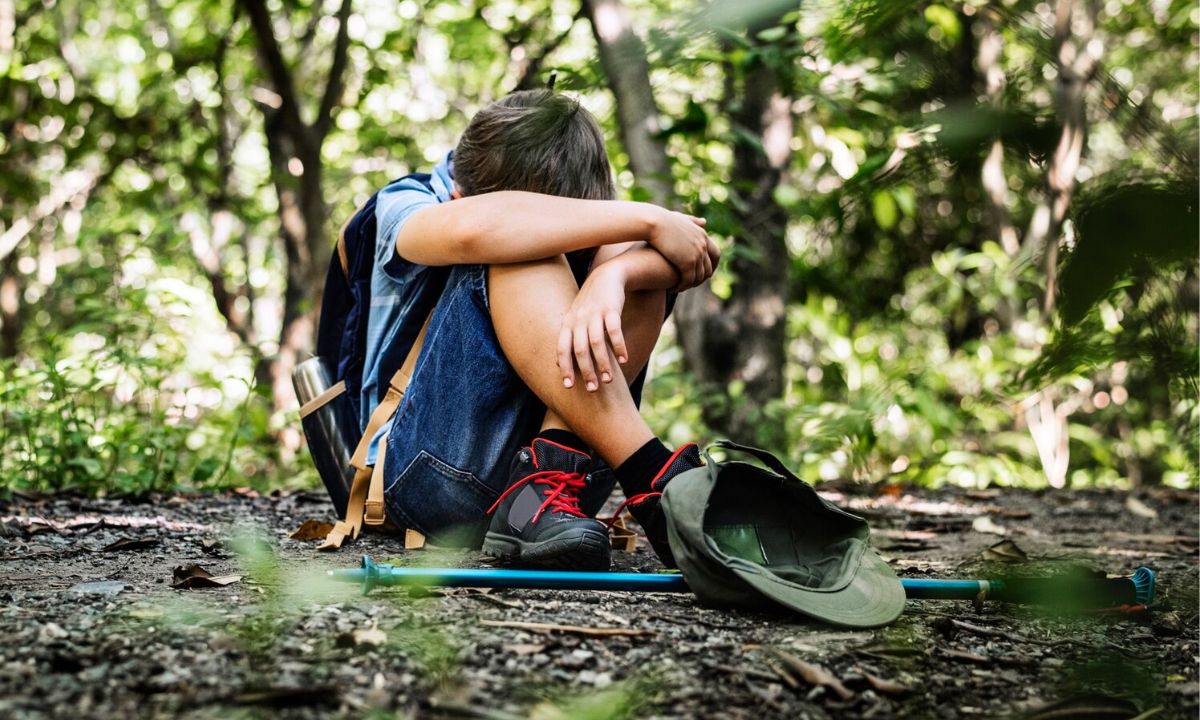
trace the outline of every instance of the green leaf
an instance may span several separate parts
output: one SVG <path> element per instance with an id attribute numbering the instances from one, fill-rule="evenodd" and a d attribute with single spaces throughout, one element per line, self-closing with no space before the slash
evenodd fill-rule
<path id="1" fill-rule="evenodd" d="M 897 204 L 891 193 L 886 190 L 874 192 L 872 199 L 872 210 L 875 221 L 882 230 L 889 230 L 896 225 L 898 217 L 898 211 Z"/>
<path id="2" fill-rule="evenodd" d="M 1189 262 L 1194 266 L 1197 259 L 1197 198 L 1199 189 L 1195 186 L 1167 187 L 1160 185 L 1137 184 L 1118 187 L 1089 200 L 1081 200 L 1085 206 L 1076 220 L 1076 248 L 1066 259 L 1060 276 L 1059 311 L 1064 322 L 1070 325 L 1079 323 L 1099 300 L 1112 291 L 1119 281 L 1131 274 L 1140 266 L 1159 269 L 1172 264 Z"/>

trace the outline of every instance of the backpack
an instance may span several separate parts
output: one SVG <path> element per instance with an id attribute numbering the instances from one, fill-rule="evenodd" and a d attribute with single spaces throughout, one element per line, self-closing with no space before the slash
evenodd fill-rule
<path id="1" fill-rule="evenodd" d="M 366 427 L 360 427 L 362 385 L 367 342 L 368 315 L 371 304 L 371 280 L 376 258 L 377 226 L 375 192 L 341 227 L 326 276 L 317 336 L 317 356 L 297 366 L 293 374 L 293 384 L 301 401 L 300 416 L 310 450 L 336 509 L 341 517 L 318 550 L 338 549 L 347 536 L 356 538 L 364 526 L 388 529 L 383 497 L 383 461 L 386 449 L 386 436 L 380 438 L 374 465 L 367 465 L 368 448 L 374 435 L 397 412 L 417 361 L 438 293 L 432 293 L 432 300 L 411 311 L 425 314 L 424 324 L 415 332 L 382 349 L 381 378 L 392 372 Z M 432 190 L 430 174 L 416 173 L 400 178 L 418 181 Z M 306 380 L 316 374 L 321 378 L 315 383 Z"/>

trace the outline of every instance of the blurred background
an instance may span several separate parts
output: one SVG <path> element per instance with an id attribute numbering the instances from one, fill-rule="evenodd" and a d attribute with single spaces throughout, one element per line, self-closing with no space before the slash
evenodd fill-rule
<path id="1" fill-rule="evenodd" d="M 319 484 L 302 441 L 288 372 L 312 352 L 315 310 L 337 229 L 372 192 L 405 172 L 426 170 L 450 148 L 474 111 L 514 89 L 544 86 L 551 73 L 604 123 L 621 194 L 704 215 L 726 258 L 710 286 L 684 295 L 654 362 L 644 410 L 670 442 L 730 436 L 778 451 L 806 478 L 983 486 L 1198 485 L 1197 87 L 1200 10 L 1191 0 L 1025 1 L 530 0 L 418 2 L 414 0 L 0 0 L 0 489 L 122 492 L 248 486 L 261 490 Z"/>

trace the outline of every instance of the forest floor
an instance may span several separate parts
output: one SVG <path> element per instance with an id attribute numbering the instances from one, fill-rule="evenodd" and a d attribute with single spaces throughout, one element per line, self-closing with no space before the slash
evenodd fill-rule
<path id="1" fill-rule="evenodd" d="M 327 500 L 315 492 L 260 497 L 252 492 L 134 498 L 17 495 L 0 507 L 0 717 L 333 717 L 600 718 L 618 717 L 825 718 L 835 717 L 1196 718 L 1198 709 L 1197 494 L 1172 491 L 978 492 L 826 484 L 823 494 L 870 519 L 874 545 L 903 577 L 966 577 L 1009 572 L 1038 574 L 1073 563 L 1120 575 L 1144 564 L 1159 571 L 1158 600 L 1147 612 L 1064 615 L 997 603 L 910 601 L 898 622 L 877 631 L 846 631 L 786 615 L 700 608 L 690 595 L 544 591 L 378 590 L 366 597 L 322 581 L 325 569 L 356 565 L 360 553 L 399 563 L 478 565 L 477 554 L 431 550 L 405 551 L 395 538 L 370 535 L 334 554 L 316 553 L 315 542 L 289 538 L 305 520 L 331 521 Z M 642 543 L 634 553 L 614 552 L 616 569 L 651 570 L 658 564 Z M 173 583 L 193 564 L 218 577 Z M 564 628 L 519 628 L 524 621 Z"/>

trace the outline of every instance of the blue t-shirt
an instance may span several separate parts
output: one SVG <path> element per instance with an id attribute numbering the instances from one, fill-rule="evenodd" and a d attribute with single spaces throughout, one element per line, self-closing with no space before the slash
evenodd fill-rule
<path id="1" fill-rule="evenodd" d="M 453 188 L 451 152 L 433 168 L 428 178 L 408 176 L 391 183 L 379 192 L 376 202 L 377 237 L 375 262 L 371 280 L 371 306 L 368 314 L 366 351 L 361 392 L 361 424 L 364 428 L 382 396 L 381 390 L 398 367 L 388 368 L 380 366 L 384 355 L 380 350 L 400 341 L 410 345 L 444 288 L 448 269 L 419 265 L 405 260 L 396 252 L 396 237 L 403 224 L 419 209 L 450 200 Z M 391 428 L 389 420 L 372 440 L 368 450 L 368 462 L 373 464 L 379 438 Z"/>

